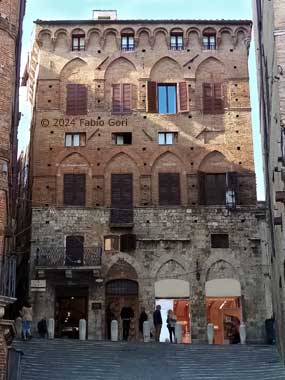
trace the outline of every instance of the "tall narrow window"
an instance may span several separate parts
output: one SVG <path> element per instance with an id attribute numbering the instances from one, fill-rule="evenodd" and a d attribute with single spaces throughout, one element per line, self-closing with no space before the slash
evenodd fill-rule
<path id="1" fill-rule="evenodd" d="M 224 104 L 223 87 L 221 83 L 203 83 L 203 113 L 206 114 L 220 114 L 224 113 Z"/>
<path id="2" fill-rule="evenodd" d="M 65 261 L 65 265 L 70 266 L 79 266 L 83 264 L 84 246 L 84 237 L 82 236 L 77 236 L 73 235 L 75 236 L 67 236 L 66 239 Z"/>
<path id="3" fill-rule="evenodd" d="M 87 113 L 87 88 L 85 85 L 79 84 L 68 84 L 66 88 L 66 114 L 69 115 L 86 115 Z"/>
<path id="4" fill-rule="evenodd" d="M 130 84 L 114 84 L 112 88 L 113 89 L 112 100 L 112 112 L 115 113 L 131 113 L 132 109 L 132 85 Z"/>
<path id="5" fill-rule="evenodd" d="M 130 34 L 124 34 L 126 35 L 122 35 L 121 40 L 121 49 L 124 51 L 133 51 L 135 49 L 134 36 Z"/>
<path id="6" fill-rule="evenodd" d="M 162 205 L 180 205 L 180 177 L 179 173 L 159 173 L 159 204 Z"/>
<path id="7" fill-rule="evenodd" d="M 111 224 L 116 225 L 132 224 L 133 222 L 133 178 L 132 174 L 112 174 L 111 177 Z"/>
<path id="8" fill-rule="evenodd" d="M 72 50 L 74 51 L 78 51 L 85 50 L 85 35 L 83 34 L 76 34 L 72 35 Z"/>
<path id="9" fill-rule="evenodd" d="M 216 35 L 214 33 L 210 33 L 208 34 L 204 34 L 203 37 L 203 45 L 202 43 L 203 50 L 216 50 Z"/>
<path id="10" fill-rule="evenodd" d="M 183 35 L 178 33 L 172 33 L 170 37 L 170 49 L 173 50 L 183 50 Z"/>
<path id="11" fill-rule="evenodd" d="M 64 205 L 79 206 L 85 206 L 85 200 L 86 192 L 85 187 L 86 189 L 86 175 L 84 174 L 64 174 L 64 187 L 63 191 L 64 199 Z"/>
<path id="12" fill-rule="evenodd" d="M 176 89 L 176 85 L 170 84 L 159 84 L 158 87 L 158 112 L 162 114 L 176 114 L 177 110 Z"/>

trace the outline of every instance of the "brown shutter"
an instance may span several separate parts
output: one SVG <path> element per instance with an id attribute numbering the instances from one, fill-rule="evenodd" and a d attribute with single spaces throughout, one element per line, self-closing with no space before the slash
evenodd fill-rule
<path id="1" fill-rule="evenodd" d="M 86 175 L 84 174 L 64 174 L 64 205 L 85 206 L 86 180 Z"/>
<path id="2" fill-rule="evenodd" d="M 213 102 L 213 109 L 215 114 L 220 114 L 224 113 L 224 108 L 223 91 L 223 87 L 221 83 L 215 83 L 213 86 L 213 93 L 214 97 Z"/>
<path id="3" fill-rule="evenodd" d="M 122 112 L 125 113 L 130 113 L 132 108 L 132 88 L 131 84 L 122 84 Z"/>
<path id="4" fill-rule="evenodd" d="M 206 114 L 212 114 L 213 112 L 213 90 L 212 85 L 207 83 L 203 83 L 203 113 Z"/>
<path id="5" fill-rule="evenodd" d="M 162 205 L 180 205 L 180 177 L 179 173 L 159 173 L 159 204 Z"/>
<path id="6" fill-rule="evenodd" d="M 198 172 L 199 191 L 199 203 L 200 205 L 204 205 L 206 204 L 205 191 L 205 173 L 201 172 Z"/>
<path id="7" fill-rule="evenodd" d="M 65 265 L 72 266 L 82 265 L 83 264 L 84 244 L 84 237 L 82 236 L 67 236 L 66 239 L 66 244 L 65 261 Z"/>
<path id="8" fill-rule="evenodd" d="M 112 97 L 112 112 L 115 113 L 120 113 L 121 111 L 121 85 L 119 84 L 114 84 L 112 87 L 113 92 Z"/>
<path id="9" fill-rule="evenodd" d="M 133 209 L 132 211 L 133 203 L 133 178 L 132 174 L 111 174 L 111 205 L 112 209 L 111 214 L 111 223 L 120 225 L 121 224 L 129 224 L 133 222 Z"/>
<path id="10" fill-rule="evenodd" d="M 128 252 L 132 251 L 136 249 L 136 235 L 132 234 L 125 234 L 120 236 L 120 251 L 124 252 Z"/>
<path id="11" fill-rule="evenodd" d="M 205 177 L 205 194 L 206 204 L 209 205 L 225 205 L 226 185 L 226 174 L 222 173 L 223 174 L 206 174 Z"/>
<path id="12" fill-rule="evenodd" d="M 178 112 L 188 112 L 189 110 L 189 104 L 188 91 L 188 87 L 186 82 L 179 82 L 178 85 Z"/>
<path id="13" fill-rule="evenodd" d="M 68 84 L 66 88 L 66 114 L 69 115 L 86 115 L 87 113 L 87 88 L 85 85 L 77 84 Z"/>
<path id="14" fill-rule="evenodd" d="M 157 111 L 157 83 L 152 81 L 148 81 L 147 84 L 147 112 L 152 113 L 156 113 Z"/>

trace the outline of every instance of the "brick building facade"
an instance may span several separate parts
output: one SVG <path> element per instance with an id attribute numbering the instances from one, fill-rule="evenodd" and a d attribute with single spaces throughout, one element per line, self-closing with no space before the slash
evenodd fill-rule
<path id="1" fill-rule="evenodd" d="M 30 162 L 32 181 L 32 202 L 31 296 L 36 321 L 42 318 L 55 318 L 57 336 L 75 336 L 79 318 L 88 319 L 88 336 L 91 340 L 108 338 L 110 317 L 120 319 L 120 310 L 127 304 L 133 308 L 135 316 L 131 325 L 131 339 L 138 339 L 138 321 L 140 306 L 145 306 L 150 316 L 156 302 L 172 306 L 183 327 L 183 341 L 205 341 L 207 321 L 216 325 L 216 344 L 231 341 L 230 329 L 244 320 L 248 327 L 248 340 L 263 341 L 263 324 L 271 305 L 267 291 L 267 261 L 260 229 L 264 222 L 264 209 L 257 207 L 251 128 L 251 115 L 247 65 L 251 30 L 251 21 L 119 20 L 102 18 L 89 21 L 36 21 L 36 35 L 28 69 L 30 98 L 34 105 L 31 135 Z"/>
<path id="2" fill-rule="evenodd" d="M 285 215 L 284 203 L 285 199 L 284 185 L 285 177 L 285 79 L 284 71 L 285 67 L 285 15 L 284 2 L 280 0 L 269 2 L 253 0 L 256 44 L 257 48 L 256 53 L 258 65 L 257 69 L 259 88 L 261 130 L 263 149 L 265 184 L 266 190 L 268 237 L 270 244 L 272 267 L 272 287 L 274 310 L 276 325 L 277 344 L 283 361 L 285 363 L 285 260 L 284 251 L 285 243 L 282 225 Z"/>
<path id="3" fill-rule="evenodd" d="M 0 94 L 0 199 L 0 380 L 6 378 L 7 351 L 6 342 L 4 335 L 10 327 L 12 322 L 3 321 L 5 307 L 15 301 L 15 289 L 14 285 L 15 275 L 15 262 L 9 256 L 12 252 L 14 248 L 13 229 L 15 214 L 16 167 L 17 153 L 17 130 L 19 119 L 18 97 L 22 28 L 22 24 L 25 8 L 25 0 L 2 0 L 0 4 L 0 85 L 1 89 Z"/>

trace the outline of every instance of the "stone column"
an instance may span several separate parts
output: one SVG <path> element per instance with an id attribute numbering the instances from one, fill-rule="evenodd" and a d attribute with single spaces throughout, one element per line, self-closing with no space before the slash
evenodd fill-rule
<path id="1" fill-rule="evenodd" d="M 194 290 L 193 288 L 193 295 L 191 301 L 191 337 L 193 343 L 207 343 L 207 333 L 206 308 L 204 292 L 200 289 Z"/>

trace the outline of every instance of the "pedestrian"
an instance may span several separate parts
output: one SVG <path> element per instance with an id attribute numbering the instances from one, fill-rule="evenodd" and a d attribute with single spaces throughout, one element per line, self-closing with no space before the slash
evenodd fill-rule
<path id="1" fill-rule="evenodd" d="M 134 313 L 133 309 L 129 306 L 124 306 L 121 311 L 120 315 L 123 323 L 123 340 L 126 341 L 128 340 L 130 327 L 131 319 L 134 318 Z"/>
<path id="2" fill-rule="evenodd" d="M 33 316 L 33 312 L 31 304 L 29 302 L 25 302 L 20 312 L 20 314 L 22 318 L 22 332 L 23 338 L 24 340 L 31 339 L 31 324 Z"/>
<path id="3" fill-rule="evenodd" d="M 169 331 L 170 342 L 173 343 L 173 340 L 175 343 L 175 333 L 176 317 L 171 309 L 169 311 L 168 309 L 167 320 L 167 327 Z"/>
<path id="4" fill-rule="evenodd" d="M 148 320 L 148 316 L 145 311 L 145 309 L 143 306 L 141 309 L 141 313 L 139 319 L 139 331 L 141 334 L 143 338 L 143 326 L 144 322 Z"/>
<path id="5" fill-rule="evenodd" d="M 160 336 L 162 325 L 161 308 L 161 306 L 157 304 L 156 309 L 153 314 L 153 321 L 155 329 L 155 341 L 158 342 L 160 341 Z"/>
<path id="6" fill-rule="evenodd" d="M 107 332 L 107 339 L 110 340 L 111 340 L 111 326 L 112 320 L 115 320 L 116 318 L 114 312 L 112 310 L 110 305 L 108 305 L 106 311 L 106 316 Z"/>

